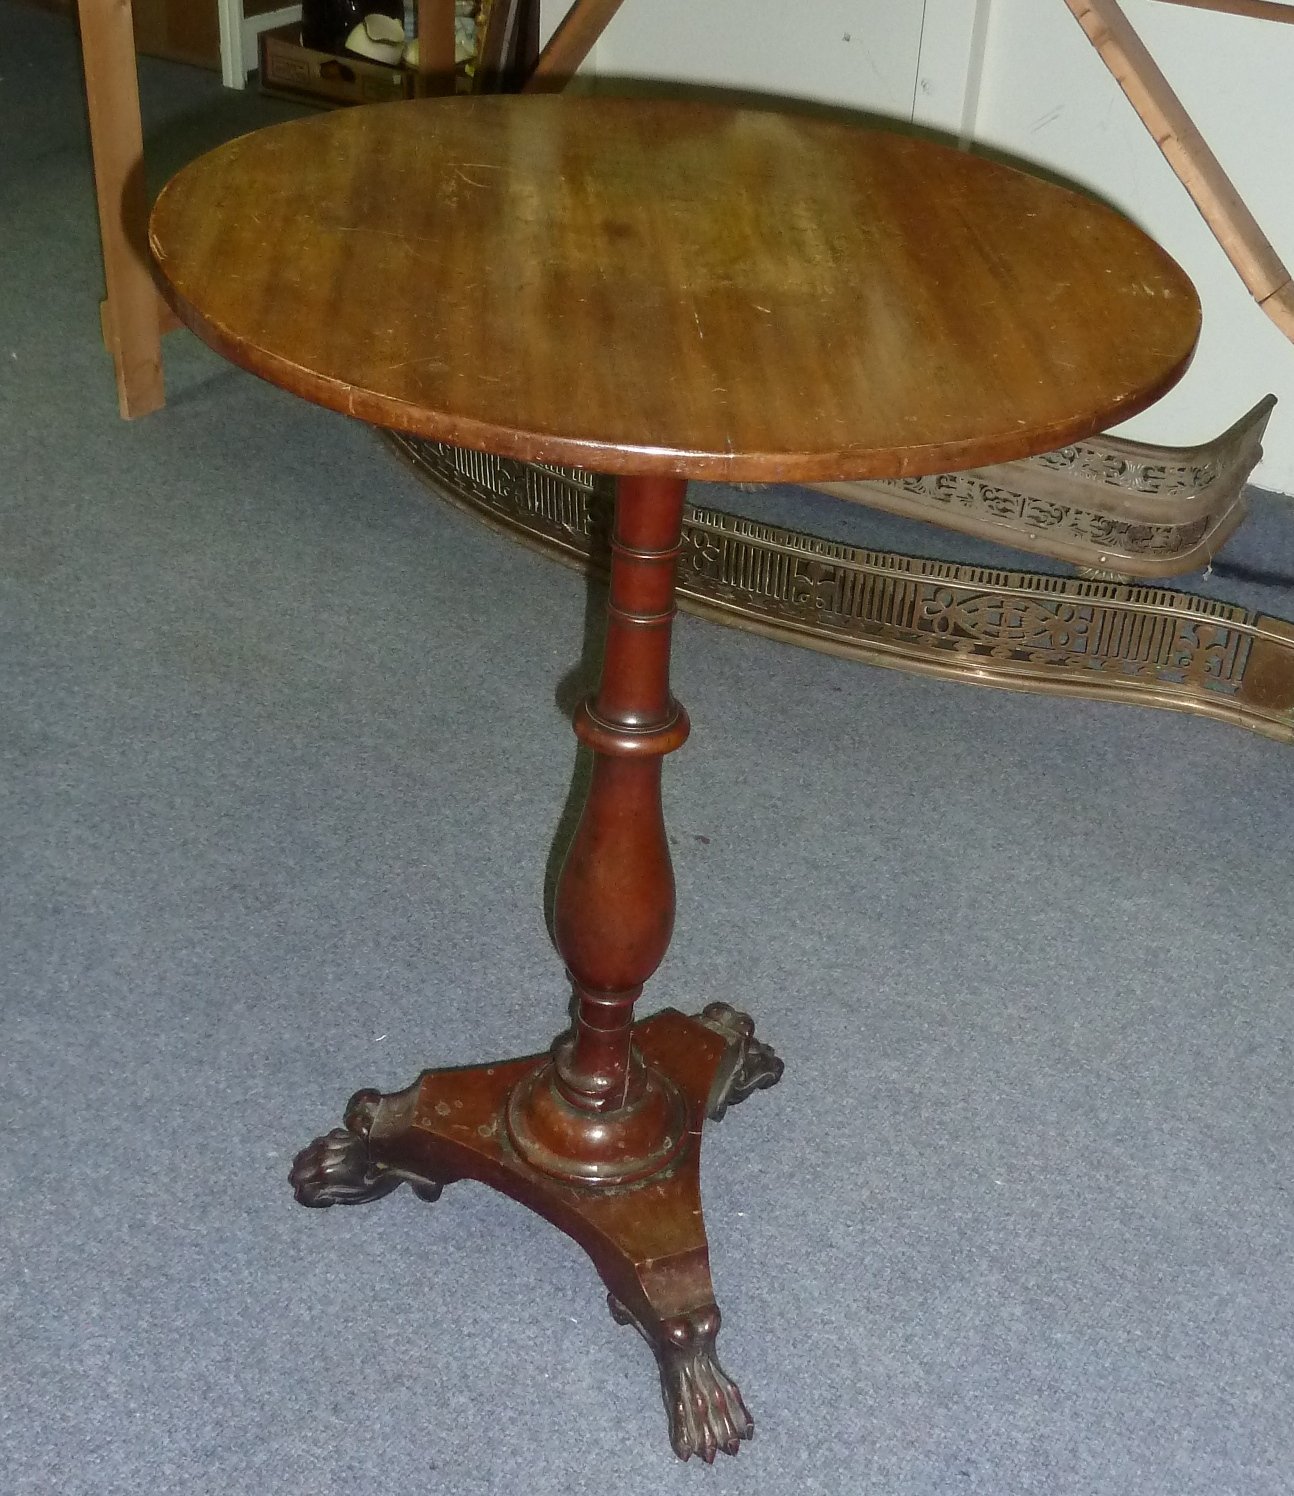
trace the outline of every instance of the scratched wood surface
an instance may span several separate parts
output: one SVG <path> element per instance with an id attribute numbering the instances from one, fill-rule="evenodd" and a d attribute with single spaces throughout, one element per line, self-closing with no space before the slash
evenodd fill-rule
<path id="1" fill-rule="evenodd" d="M 1199 329 L 1199 302 L 1182 270 L 1134 226 L 1093 201 L 988 161 L 910 138 L 801 117 L 694 104 L 540 97 L 398 103 L 313 117 L 246 136 L 189 165 L 162 193 L 151 220 L 151 246 L 175 310 L 203 339 L 238 364 L 313 401 L 381 425 L 511 456 L 611 471 L 766 481 L 894 476 L 998 462 L 1065 445 L 1147 406 L 1187 367 Z"/>

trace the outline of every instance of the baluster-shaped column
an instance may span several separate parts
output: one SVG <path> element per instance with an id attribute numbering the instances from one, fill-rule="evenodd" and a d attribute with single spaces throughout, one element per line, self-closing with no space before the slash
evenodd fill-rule
<path id="1" fill-rule="evenodd" d="M 558 884 L 555 914 L 556 940 L 574 985 L 576 1008 L 573 1031 L 556 1047 L 553 1063 L 517 1090 L 509 1109 L 509 1132 L 528 1161 L 547 1172 L 594 1182 L 620 1182 L 645 1176 L 664 1166 L 684 1142 L 684 1108 L 671 1082 L 646 1068 L 631 1043 L 632 1007 L 669 948 L 675 909 L 674 882 L 661 804 L 661 761 L 687 739 L 688 717 L 669 692 L 669 660 L 685 481 L 668 478 L 621 478 L 616 501 L 605 656 L 598 692 L 578 712 L 574 730 L 595 755 L 588 797 Z"/>

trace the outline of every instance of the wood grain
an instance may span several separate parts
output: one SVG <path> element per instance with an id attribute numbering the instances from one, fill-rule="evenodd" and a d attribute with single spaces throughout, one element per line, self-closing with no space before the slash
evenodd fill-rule
<path id="1" fill-rule="evenodd" d="M 1130 223 L 1094 201 L 977 157 L 903 136 L 792 116 L 677 103 L 537 97 L 405 102 L 296 121 L 234 141 L 188 167 L 165 188 L 152 217 L 152 247 L 179 316 L 226 357 L 302 396 L 376 424 L 513 456 L 618 472 L 772 481 L 900 476 L 1004 461 L 1059 447 L 1149 405 L 1184 372 L 1199 332 L 1199 303 L 1181 268 Z"/>

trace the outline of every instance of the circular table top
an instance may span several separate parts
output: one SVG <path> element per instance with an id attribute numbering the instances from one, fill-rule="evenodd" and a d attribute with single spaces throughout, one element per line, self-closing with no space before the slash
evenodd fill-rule
<path id="1" fill-rule="evenodd" d="M 1001 165 L 916 138 L 787 114 L 658 101 L 496 97 L 420 101 L 342 110 L 253 133 L 195 161 L 169 183 L 152 213 L 150 244 L 174 309 L 201 337 L 234 362 L 313 401 L 380 425 L 513 457 L 603 471 L 765 482 L 890 477 L 978 466 L 1060 447 L 1145 408 L 1184 373 L 1199 333 L 1199 301 L 1181 268 L 1130 222 L 1088 198 Z"/>

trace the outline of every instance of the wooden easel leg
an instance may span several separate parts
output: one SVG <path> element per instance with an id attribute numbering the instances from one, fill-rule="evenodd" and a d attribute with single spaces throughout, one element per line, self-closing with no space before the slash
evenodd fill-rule
<path id="1" fill-rule="evenodd" d="M 560 92 L 586 58 L 621 6 L 623 0 L 574 0 L 573 4 L 544 49 L 521 92 Z"/>
<path id="2" fill-rule="evenodd" d="M 418 0 L 418 72 L 417 89 L 419 96 L 451 95 L 455 90 L 455 68 L 454 11 L 453 0 Z"/>
<path id="3" fill-rule="evenodd" d="M 79 0 L 82 52 L 107 296 L 103 313 L 104 334 L 114 361 L 121 415 L 131 420 L 161 408 L 165 400 L 161 358 L 161 301 L 149 268 L 146 243 L 148 206 L 143 167 L 143 141 L 130 0 Z"/>

